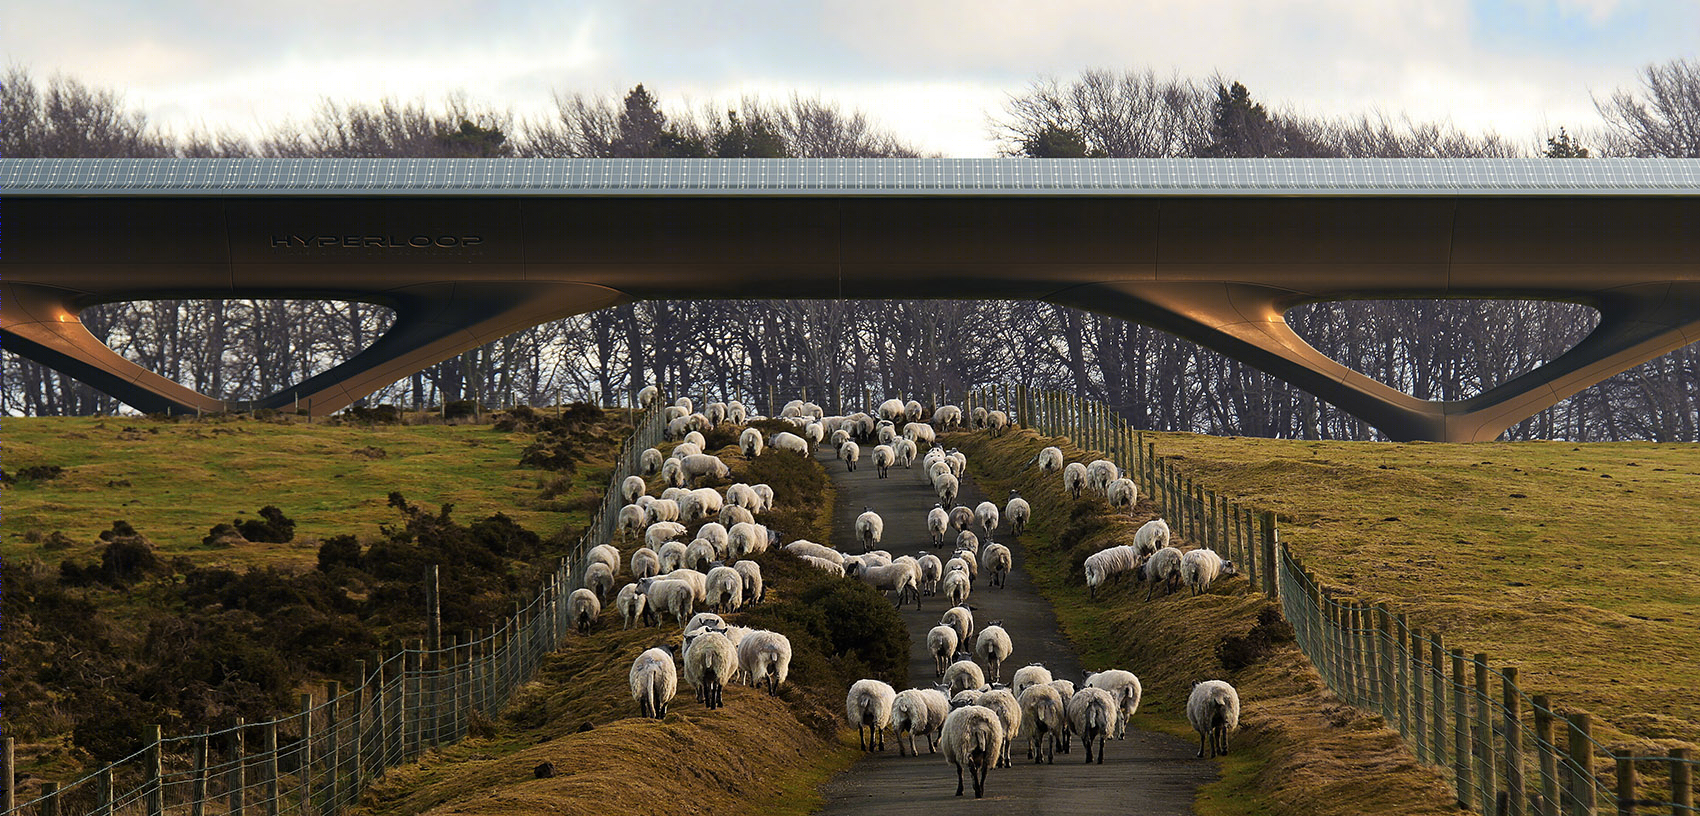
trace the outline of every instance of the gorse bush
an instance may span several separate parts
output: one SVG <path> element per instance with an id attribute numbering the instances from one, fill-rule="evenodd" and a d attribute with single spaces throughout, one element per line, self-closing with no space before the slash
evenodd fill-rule
<path id="1" fill-rule="evenodd" d="M 234 521 L 237 532 L 245 539 L 252 542 L 286 543 L 292 540 L 294 536 L 295 522 L 289 518 L 276 506 L 266 505 L 259 510 L 260 519 L 238 519 Z"/>

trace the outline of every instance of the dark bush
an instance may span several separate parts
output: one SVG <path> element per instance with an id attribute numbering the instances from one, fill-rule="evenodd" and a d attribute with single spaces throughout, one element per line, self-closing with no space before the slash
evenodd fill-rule
<path id="1" fill-rule="evenodd" d="M 536 557 L 541 553 L 542 541 L 537 534 L 524 528 L 501 512 L 490 517 L 473 523 L 468 529 L 471 539 L 498 556 L 528 560 Z"/>
<path id="2" fill-rule="evenodd" d="M 1278 606 L 1269 603 L 1259 611 L 1258 621 L 1245 636 L 1230 636 L 1219 642 L 1216 649 L 1216 656 L 1226 670 L 1237 671 L 1260 662 L 1282 644 L 1291 642 L 1296 638 L 1291 624 L 1284 619 Z"/>
<path id="3" fill-rule="evenodd" d="M 559 472 L 572 473 L 584 456 L 581 439 L 577 434 L 543 433 L 524 449 L 519 460 L 520 464 Z"/>
<path id="4" fill-rule="evenodd" d="M 319 548 L 317 557 L 318 569 L 328 573 L 338 566 L 359 567 L 361 562 L 361 546 L 354 535 L 337 535 L 325 540 Z"/>
<path id="5" fill-rule="evenodd" d="M 457 400 L 448 402 L 443 408 L 442 416 L 449 420 L 476 417 L 482 407 L 474 400 Z"/>
<path id="6" fill-rule="evenodd" d="M 233 524 L 225 523 L 219 523 L 211 528 L 208 535 L 202 538 L 202 543 L 207 546 L 228 547 L 248 543 Z"/>
<path id="7" fill-rule="evenodd" d="M 100 568 L 100 580 L 114 586 L 131 584 L 149 575 L 162 572 L 165 566 L 155 554 L 153 545 L 140 535 L 120 535 L 112 538 L 103 550 Z"/>
<path id="8" fill-rule="evenodd" d="M 345 413 L 346 419 L 361 424 L 371 425 L 384 424 L 396 424 L 400 422 L 401 416 L 400 409 L 392 405 L 379 405 L 370 407 L 355 406 L 348 409 Z"/>
<path id="9" fill-rule="evenodd" d="M 58 550 L 67 549 L 76 545 L 77 543 L 62 531 L 52 531 L 45 539 L 42 543 L 43 548 L 49 550 Z"/>
<path id="10" fill-rule="evenodd" d="M 261 519 L 235 520 L 236 529 L 244 539 L 254 542 L 287 543 L 293 539 L 295 522 L 283 514 L 281 509 L 273 505 L 266 505 L 259 510 Z"/>
<path id="11" fill-rule="evenodd" d="M 102 531 L 99 535 L 100 540 L 109 542 L 120 536 L 128 536 L 132 537 L 138 535 L 137 531 L 127 522 L 122 520 L 113 521 L 112 528 L 106 531 Z"/>
<path id="12" fill-rule="evenodd" d="M 0 483 L 11 484 L 22 482 L 47 481 L 57 478 L 63 474 L 64 470 L 61 466 L 53 465 L 33 465 L 22 468 L 14 473 L 9 473 L 0 468 Z"/>

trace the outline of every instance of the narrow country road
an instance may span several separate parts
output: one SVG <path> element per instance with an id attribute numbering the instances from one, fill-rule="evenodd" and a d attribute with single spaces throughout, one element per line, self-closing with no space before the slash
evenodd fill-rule
<path id="1" fill-rule="evenodd" d="M 956 813 L 995 814 L 1191 814 L 1197 787 L 1216 778 L 1213 765 L 1194 756 L 1196 745 L 1174 737 L 1130 729 L 1124 741 L 1108 740 L 1104 763 L 1086 766 L 1078 739 L 1071 754 L 1056 754 L 1055 765 L 1036 765 L 1025 757 L 1024 740 L 1013 747 L 1014 768 L 995 768 L 988 773 L 985 799 L 975 801 L 969 784 L 962 798 L 955 797 L 956 773 L 941 755 L 924 753 L 919 757 L 900 757 L 895 741 L 888 738 L 886 751 L 867 756 L 823 787 L 827 802 L 821 813 L 836 816 L 943 816 Z M 867 446 L 857 470 L 852 473 L 823 446 L 818 456 L 827 468 L 837 492 L 831 544 L 848 553 L 856 553 L 854 519 L 868 506 L 886 521 L 882 548 L 895 555 L 935 552 L 945 559 L 948 548 L 933 552 L 924 521 L 937 500 L 919 461 L 911 469 L 891 468 L 889 479 L 879 480 Z M 983 572 L 968 601 L 974 613 L 976 630 L 999 618 L 1013 640 L 1014 654 L 1003 666 L 1001 681 L 1008 684 L 1017 668 L 1036 662 L 1044 664 L 1058 678 L 1080 682 L 1082 666 L 1060 631 L 1051 605 L 1035 591 L 1024 569 L 1024 547 L 1004 527 L 993 538 L 1013 549 L 1014 567 L 1005 589 L 992 588 Z M 927 596 L 918 613 L 911 604 L 902 613 L 913 639 L 908 686 L 894 683 L 895 688 L 934 686 L 934 663 L 925 646 L 926 635 L 950 604 L 942 596 Z M 971 480 L 964 477 L 958 502 L 972 507 L 989 498 L 1002 509 L 1006 497 L 985 497 Z"/>

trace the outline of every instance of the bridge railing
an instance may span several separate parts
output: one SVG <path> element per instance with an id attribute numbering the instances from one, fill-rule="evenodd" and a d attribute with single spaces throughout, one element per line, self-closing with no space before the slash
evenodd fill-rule
<path id="1" fill-rule="evenodd" d="M 1327 586 L 1283 541 L 1273 512 L 1255 508 L 1194 480 L 1106 405 L 1067 393 L 998 385 L 962 395 L 965 413 L 976 407 L 997 408 L 1044 435 L 1066 437 L 1088 457 L 1112 459 L 1135 481 L 1180 538 L 1217 551 L 1238 566 L 1250 589 L 1278 601 L 1301 650 L 1338 699 L 1377 716 L 1401 735 L 1419 761 L 1437 769 L 1451 781 L 1459 808 L 1483 813 L 1537 816 L 1591 816 L 1600 812 L 1694 814 L 1695 759 L 1685 747 L 1639 755 L 1633 746 L 1608 746 L 1595 739 L 1595 718 L 1573 706 L 1559 707 L 1545 695 L 1528 695 L 1520 686 L 1517 668 L 1492 663 L 1488 655 L 1448 645 L 1439 633 L 1412 626 L 1406 614 L 1382 601 L 1369 601 L 1344 588 Z"/>
<path id="2" fill-rule="evenodd" d="M 493 720 L 519 687 L 531 679 L 568 630 L 566 597 L 581 576 L 588 549 L 611 540 L 620 500 L 618 485 L 636 471 L 642 450 L 660 440 L 664 412 L 659 406 L 633 414 L 634 430 L 620 448 L 604 499 L 581 537 L 559 558 L 556 569 L 528 602 L 516 602 L 512 614 L 484 629 L 439 636 L 437 644 L 416 638 L 386 658 L 375 652 L 358 662 L 351 685 L 331 680 L 319 694 L 301 694 L 297 711 L 258 724 L 238 721 L 223 729 L 185 736 L 164 737 L 159 726 L 149 727 L 139 751 L 67 783 L 43 782 L 23 801 L 18 801 L 13 738 L 3 739 L 1 815 L 8 816 L 130 816 L 249 814 L 257 816 L 330 816 L 357 803 L 364 792 L 390 768 L 412 761 L 429 749 L 458 743 L 481 721 Z M 427 599 L 435 599 L 435 567 L 426 576 Z"/>

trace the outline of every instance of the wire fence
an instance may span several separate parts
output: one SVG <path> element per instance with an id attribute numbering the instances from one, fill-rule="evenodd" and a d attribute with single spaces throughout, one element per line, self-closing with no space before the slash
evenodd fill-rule
<path id="1" fill-rule="evenodd" d="M 407 642 L 397 653 L 358 661 L 353 683 L 326 682 L 322 694 L 301 694 L 297 711 L 260 724 L 237 721 L 226 729 L 187 736 L 163 737 L 159 725 L 148 728 L 142 750 L 66 784 L 44 781 L 27 801 L 18 802 L 13 739 L 3 740 L 4 815 L 71 816 L 262 814 L 266 816 L 330 816 L 351 805 L 388 769 L 412 761 L 427 750 L 459 741 L 506 706 L 518 689 L 531 679 L 568 630 L 566 597 L 581 578 L 588 549 L 611 540 L 620 500 L 619 483 L 637 471 L 642 450 L 661 440 L 663 410 L 657 406 L 633 414 L 634 431 L 622 444 L 603 500 L 580 539 L 558 560 L 556 568 L 529 603 L 516 602 L 513 613 L 486 629 L 444 635 L 438 624 L 436 567 L 426 574 L 428 636 Z"/>
<path id="2" fill-rule="evenodd" d="M 1343 701 L 1377 715 L 1401 734 L 1419 761 L 1441 770 L 1451 780 L 1458 807 L 1480 813 L 1519 816 L 1592 816 L 1601 812 L 1693 814 L 1695 759 L 1687 748 L 1673 748 L 1660 755 L 1637 755 L 1632 748 L 1607 746 L 1595 739 L 1593 717 L 1568 705 L 1564 714 L 1544 695 L 1526 695 L 1514 667 L 1491 665 L 1488 655 L 1448 646 L 1439 634 L 1412 626 L 1406 615 L 1327 585 L 1282 543 L 1274 512 L 1254 509 L 1183 476 L 1174 463 L 1105 405 L 1065 393 L 1002 385 L 966 394 L 964 409 L 998 408 L 1044 435 L 1068 437 L 1077 447 L 1116 462 L 1157 506 L 1176 534 L 1233 560 L 1252 588 L 1279 602 L 1301 649 L 1333 692 Z"/>

